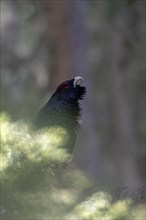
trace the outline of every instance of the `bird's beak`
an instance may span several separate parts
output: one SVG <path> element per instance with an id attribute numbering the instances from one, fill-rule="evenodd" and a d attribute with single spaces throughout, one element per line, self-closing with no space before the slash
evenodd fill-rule
<path id="1" fill-rule="evenodd" d="M 73 81 L 74 89 L 77 85 L 81 85 L 81 83 L 82 83 L 84 79 L 82 77 L 78 76 L 74 78 L 74 83 Z"/>

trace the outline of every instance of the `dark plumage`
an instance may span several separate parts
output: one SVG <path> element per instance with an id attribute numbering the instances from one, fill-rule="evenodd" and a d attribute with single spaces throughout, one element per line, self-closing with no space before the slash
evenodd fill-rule
<path id="1" fill-rule="evenodd" d="M 81 113 L 81 109 L 79 104 L 79 100 L 83 99 L 86 92 L 86 89 L 80 85 L 82 83 L 83 79 L 83 78 L 78 76 L 73 79 L 69 80 L 66 81 L 59 85 L 54 93 L 46 104 L 39 112 L 36 119 L 36 126 L 39 128 L 47 127 L 49 128 L 53 126 L 60 126 L 64 128 L 67 132 L 69 139 L 68 137 L 68 142 L 62 147 L 65 147 L 70 152 L 72 152 L 76 139 L 76 129 L 79 125 L 79 120 Z"/>

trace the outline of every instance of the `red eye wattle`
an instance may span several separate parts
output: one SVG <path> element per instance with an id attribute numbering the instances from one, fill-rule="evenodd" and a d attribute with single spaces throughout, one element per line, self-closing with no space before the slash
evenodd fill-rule
<path id="1" fill-rule="evenodd" d="M 65 89 L 69 88 L 69 83 L 65 82 L 66 83 L 63 83 L 60 87 L 62 93 Z"/>

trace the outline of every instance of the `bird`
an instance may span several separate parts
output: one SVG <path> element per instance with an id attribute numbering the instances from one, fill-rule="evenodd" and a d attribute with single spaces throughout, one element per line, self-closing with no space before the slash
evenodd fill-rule
<path id="1" fill-rule="evenodd" d="M 81 85 L 84 79 L 79 76 L 77 76 L 72 79 L 68 80 L 67 80 L 61 83 L 53 94 L 49 100 L 40 110 L 37 115 L 35 122 L 36 127 L 40 129 L 41 128 L 49 128 L 58 126 L 61 127 L 66 130 L 68 137 L 68 141 L 66 142 L 65 143 L 63 147 L 68 151 L 66 152 L 72 153 L 73 150 L 75 145 L 76 139 L 76 134 L 80 125 L 81 110 L 80 103 L 79 101 L 84 99 L 84 97 L 86 93 L 86 87 Z"/>

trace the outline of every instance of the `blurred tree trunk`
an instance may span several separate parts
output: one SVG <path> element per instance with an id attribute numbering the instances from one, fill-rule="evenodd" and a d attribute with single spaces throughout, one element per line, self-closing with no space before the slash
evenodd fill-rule
<path id="1" fill-rule="evenodd" d="M 143 65 L 145 61 L 143 60 L 144 54 L 144 50 L 142 47 L 145 41 L 143 38 L 144 22 L 144 2 L 140 1 L 134 1 L 130 3 L 127 1 L 113 1 L 112 14 L 110 10 L 110 15 L 105 16 L 109 16 L 105 23 L 101 27 L 99 35 L 104 36 L 103 57 L 97 71 L 100 77 L 103 75 L 103 89 L 100 85 L 100 78 L 98 78 L 99 82 L 97 92 L 99 91 L 99 95 L 105 92 L 106 99 L 105 100 L 106 105 L 99 103 L 99 108 L 103 108 L 103 113 L 105 110 L 105 114 L 100 114 L 100 110 L 97 109 L 98 116 L 97 114 L 96 123 L 99 116 L 104 116 L 104 120 L 98 123 L 104 124 L 99 126 L 104 130 L 99 130 L 102 146 L 100 156 L 100 163 L 101 171 L 100 186 L 105 188 L 105 187 L 117 193 L 117 189 L 122 191 L 123 186 L 127 188 L 126 194 L 124 196 L 128 197 L 130 193 L 134 196 L 133 190 L 138 189 L 138 193 L 142 190 L 145 184 L 145 169 L 142 162 L 145 154 L 145 151 L 142 144 L 141 145 L 144 129 L 143 127 L 138 130 L 138 124 L 139 118 L 144 118 L 143 107 L 142 101 L 143 99 L 143 79 L 144 67 Z M 141 135 L 138 141 L 138 133 Z M 101 9 L 105 12 L 102 4 Z M 97 97 L 97 100 L 101 98 L 103 97 Z"/>
<path id="2" fill-rule="evenodd" d="M 51 64 L 52 62 L 51 77 L 52 77 L 51 82 L 51 87 L 55 89 L 57 85 L 64 80 L 69 79 L 77 75 L 82 75 L 82 73 L 86 72 L 86 62 L 87 60 L 86 55 L 87 51 L 86 46 L 86 37 L 84 21 L 85 21 L 85 1 L 48 1 L 49 6 L 51 15 L 50 22 L 51 41 L 52 53 L 52 57 Z"/>
<path id="3" fill-rule="evenodd" d="M 117 178 L 123 182 L 127 187 L 131 187 L 136 188 L 139 186 L 139 179 L 137 173 L 137 165 L 135 155 L 135 148 L 134 133 L 132 119 L 131 103 L 129 103 L 127 95 L 125 91 L 124 92 L 123 77 L 124 73 L 121 68 L 120 64 L 122 61 L 122 56 L 124 56 L 123 47 L 122 41 L 124 36 L 122 36 L 115 31 L 113 35 L 112 34 L 112 39 L 111 43 L 113 52 L 111 58 L 111 83 L 112 95 L 113 113 L 112 117 L 113 123 L 113 128 L 115 132 L 116 140 L 116 146 L 115 152 L 117 152 L 115 159 L 117 170 L 117 175 L 118 174 Z"/>
<path id="4" fill-rule="evenodd" d="M 137 160 L 137 152 L 136 148 L 138 147 L 136 142 L 135 133 L 133 113 L 134 112 L 133 105 L 129 96 L 129 92 L 132 88 L 131 86 L 132 82 L 130 82 L 129 78 L 131 71 L 135 71 L 132 67 L 133 63 L 132 60 L 136 59 L 137 53 L 134 48 L 135 40 L 137 40 L 132 38 L 137 34 L 134 29 L 137 24 L 137 20 L 135 19 L 136 12 L 132 7 L 126 8 L 123 2 L 121 4 L 117 4 L 117 12 L 113 20 L 111 20 L 111 25 L 108 29 L 109 33 L 109 50 L 110 78 L 111 96 L 112 110 L 111 115 L 112 120 L 113 140 L 111 140 L 113 147 L 112 151 L 113 153 L 112 158 L 115 169 L 116 180 L 117 184 L 122 184 L 131 190 L 136 189 L 140 189 L 142 185 L 138 169 Z M 129 26 L 131 21 L 134 25 Z M 126 18 L 125 13 L 128 13 Z M 137 19 L 139 19 L 138 14 Z"/>

